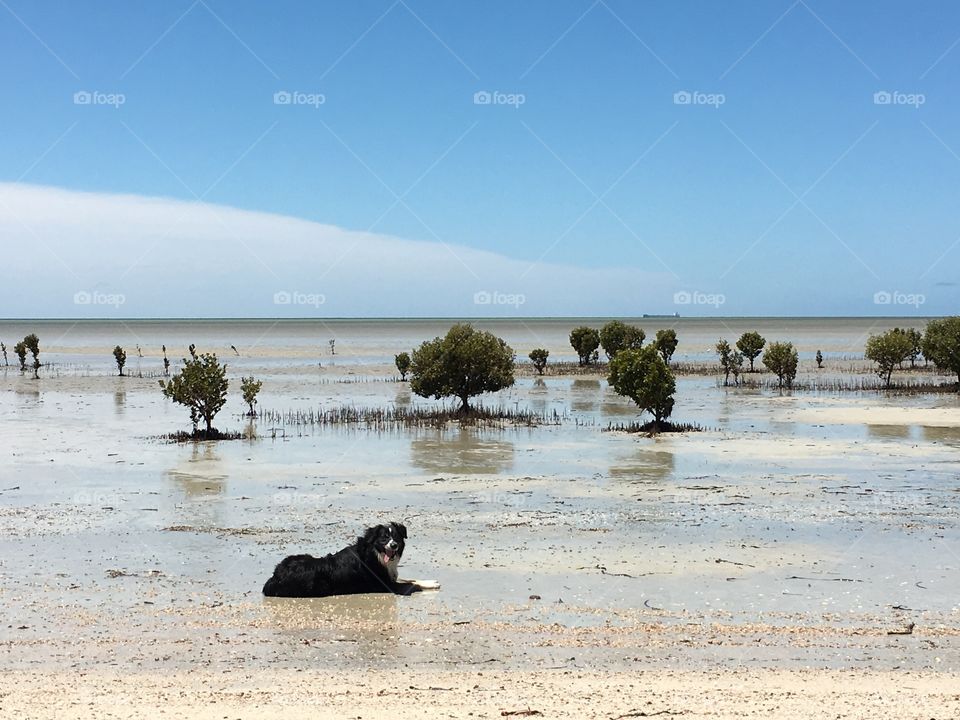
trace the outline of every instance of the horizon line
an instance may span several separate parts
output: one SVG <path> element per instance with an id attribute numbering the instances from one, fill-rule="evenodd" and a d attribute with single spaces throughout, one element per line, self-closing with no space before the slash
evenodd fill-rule
<path id="1" fill-rule="evenodd" d="M 949 317 L 949 315 L 710 315 L 701 316 L 691 315 L 684 316 L 651 313 L 644 315 L 598 315 L 514 316 L 347 316 L 287 317 L 263 316 L 228 317 L 207 316 L 201 317 L 168 316 L 116 317 L 45 317 L 23 318 L 0 318 L 0 323 L 45 322 L 191 322 L 215 321 L 224 322 L 289 322 L 344 321 L 414 321 L 433 320 L 467 322 L 478 321 L 588 320 L 761 320 L 784 319 L 858 319 L 925 320 Z"/>

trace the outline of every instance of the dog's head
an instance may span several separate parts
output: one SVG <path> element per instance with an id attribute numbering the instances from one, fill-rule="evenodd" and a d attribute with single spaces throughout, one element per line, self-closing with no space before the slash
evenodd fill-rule
<path id="1" fill-rule="evenodd" d="M 364 543 L 373 548 L 380 563 L 386 568 L 395 570 L 403 553 L 407 531 L 403 524 L 392 522 L 388 524 L 383 524 L 367 529 L 363 538 Z"/>

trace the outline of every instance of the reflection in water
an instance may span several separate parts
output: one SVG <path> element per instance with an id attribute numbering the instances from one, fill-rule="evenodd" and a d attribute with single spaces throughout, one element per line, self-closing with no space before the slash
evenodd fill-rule
<path id="1" fill-rule="evenodd" d="M 546 384 L 543 378 L 537 377 L 533 381 L 529 396 L 530 409 L 538 413 L 546 412 L 547 407 L 548 389 Z"/>
<path id="2" fill-rule="evenodd" d="M 769 425 L 771 433 L 775 437 L 779 437 L 786 438 L 796 436 L 796 423 L 791 421 L 779 420 L 771 420 Z"/>
<path id="3" fill-rule="evenodd" d="M 726 427 L 730 422 L 731 418 L 737 417 L 742 408 L 742 402 L 738 395 L 728 392 L 724 392 L 720 395 L 719 402 L 719 411 L 717 416 L 717 420 L 721 427 Z"/>
<path id="4" fill-rule="evenodd" d="M 960 427 L 922 426 L 921 431 L 923 439 L 930 442 L 937 442 L 956 447 L 960 447 Z"/>
<path id="5" fill-rule="evenodd" d="M 394 403 L 397 408 L 409 408 L 411 405 L 412 397 L 410 388 L 408 384 L 401 384 L 396 393 Z"/>
<path id="6" fill-rule="evenodd" d="M 38 382 L 26 382 L 24 383 L 18 383 L 14 385 L 13 390 L 15 394 L 24 396 L 30 400 L 35 400 L 39 402 L 41 398 L 40 393 L 40 386 Z"/>
<path id="7" fill-rule="evenodd" d="M 904 439 L 911 437 L 911 427 L 907 425 L 880 425 L 868 424 L 866 427 L 868 436 L 875 439 Z"/>
<path id="8" fill-rule="evenodd" d="M 166 472 L 181 490 L 189 497 L 221 494 L 224 489 L 224 482 L 228 477 L 223 471 L 222 460 L 215 450 L 215 442 L 196 442 L 190 444 L 190 454 L 188 458 Z"/>
<path id="9" fill-rule="evenodd" d="M 641 412 L 635 403 L 628 398 L 620 396 L 611 390 L 604 393 L 600 408 L 603 417 L 614 422 L 629 422 L 631 418 L 637 417 Z"/>
<path id="10" fill-rule="evenodd" d="M 263 605 L 270 615 L 274 625 L 283 634 L 290 634 L 297 643 L 303 642 L 304 631 L 325 631 L 330 633 L 329 641 L 356 643 L 356 651 L 362 656 L 380 658 L 384 645 L 395 646 L 400 640 L 398 617 L 398 596 L 388 593 L 378 593 L 306 599 L 276 598 L 264 598 Z"/>
<path id="11" fill-rule="evenodd" d="M 673 452 L 661 450 L 643 449 L 616 459 L 609 469 L 609 475 L 613 478 L 626 480 L 647 482 L 663 480 L 671 476 L 675 468 L 675 458 Z"/>
<path id="12" fill-rule="evenodd" d="M 123 416 L 125 411 L 126 395 L 126 389 L 121 387 L 115 391 L 114 396 L 115 415 L 119 417 Z"/>
<path id="13" fill-rule="evenodd" d="M 481 474 L 492 474 L 511 471 L 514 460 L 514 446 L 512 442 L 500 440 L 484 440 L 478 431 L 467 428 L 460 428 L 450 431 L 438 431 L 426 437 L 417 437 L 411 441 L 411 463 L 420 470 L 431 473 Z"/>
<path id="14" fill-rule="evenodd" d="M 601 389 L 601 385 L 599 379 L 584 379 L 580 378 L 573 380 L 571 387 L 571 410 L 578 412 L 588 412 L 597 409 Z"/>

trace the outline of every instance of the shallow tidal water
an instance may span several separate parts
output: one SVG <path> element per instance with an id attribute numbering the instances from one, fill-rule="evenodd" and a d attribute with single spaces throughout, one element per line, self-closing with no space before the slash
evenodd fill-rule
<path id="1" fill-rule="evenodd" d="M 564 663 L 575 657 L 621 662 L 646 652 L 661 664 L 729 660 L 843 666 L 860 662 L 960 668 L 960 408 L 957 396 L 790 395 L 720 388 L 713 377 L 680 378 L 674 419 L 704 425 L 703 432 L 648 438 L 604 430 L 637 417 L 633 404 L 613 394 L 602 377 L 525 377 L 487 403 L 554 413 L 561 422 L 530 428 L 377 429 L 253 424 L 256 440 L 171 444 L 159 436 L 188 427 L 187 412 L 162 398 L 154 378 L 116 377 L 94 351 L 108 335 L 101 327 L 72 340 L 57 371 L 37 382 L 11 369 L 0 371 L 0 556 L 3 662 L 8 668 L 48 663 L 188 663 L 190 658 L 228 664 L 232 653 L 261 662 L 373 663 L 390 643 L 409 663 L 478 663 L 507 655 L 516 662 Z M 249 352 L 243 344 L 231 378 L 252 372 L 264 380 L 261 408 L 275 410 L 423 405 L 382 361 L 383 348 L 409 328 L 369 341 L 368 355 L 313 359 L 264 344 Z M 390 596 L 301 601 L 262 599 L 260 586 L 287 553 L 337 551 L 368 525 L 391 520 L 405 521 L 409 535 L 401 576 L 439 580 L 443 589 L 402 599 Z M 704 638 L 715 626 L 784 628 L 780 641 L 718 649 Z M 216 423 L 222 430 L 247 428 L 239 399 L 233 396 Z M 571 649 L 585 633 L 603 630 L 609 640 Z M 794 642 L 806 630 L 840 639 L 816 643 Z M 868 651 L 851 638 L 860 628 L 877 635 Z M 915 621 L 920 639 L 885 635 Z M 180 641 L 195 650 L 187 657 L 176 653 Z M 922 652 L 922 636 L 938 645 Z M 299 336 L 276 345 L 289 349 Z"/>

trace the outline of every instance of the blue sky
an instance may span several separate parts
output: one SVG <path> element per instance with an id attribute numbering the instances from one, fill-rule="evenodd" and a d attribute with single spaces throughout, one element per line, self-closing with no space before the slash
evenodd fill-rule
<path id="1" fill-rule="evenodd" d="M 957 312 L 960 223 L 956 194 L 960 181 L 960 6 L 950 2 L 637 2 L 624 0 L 436 2 L 426 0 L 274 3 L 191 0 L 57 3 L 0 1 L 0 91 L 5 99 L 0 136 L 0 219 L 7 260 L 0 297 L 7 316 L 220 315 L 632 315 L 646 312 L 691 315 L 937 315 Z M 217 207 L 209 224 L 179 222 L 200 201 Z M 274 303 L 277 292 L 323 296 L 323 304 Z M 317 223 L 315 240 L 305 224 L 288 236 L 269 228 L 290 226 L 281 216 Z M 123 295 L 124 303 L 75 302 L 76 295 Z M 164 198 L 164 211 L 136 219 L 148 198 Z M 236 256 L 221 265 L 213 248 Z M 474 102 L 485 91 L 493 102 Z"/>

